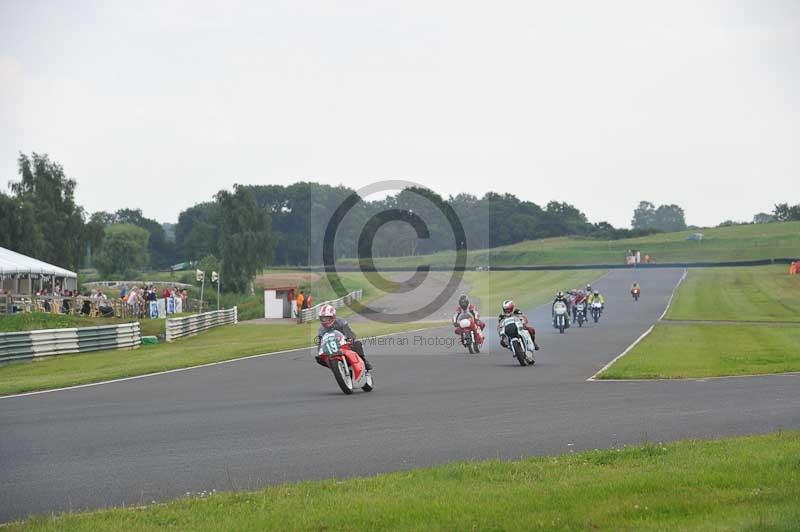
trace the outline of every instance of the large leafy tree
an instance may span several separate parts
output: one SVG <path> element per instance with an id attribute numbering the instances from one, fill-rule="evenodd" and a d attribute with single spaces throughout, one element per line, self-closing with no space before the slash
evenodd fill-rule
<path id="1" fill-rule="evenodd" d="M 787 203 L 783 203 L 779 204 L 776 204 L 773 213 L 775 221 L 783 222 L 788 221 L 800 221 L 800 204 L 791 206 Z"/>
<path id="2" fill-rule="evenodd" d="M 96 257 L 95 262 L 100 272 L 106 276 L 130 276 L 140 271 L 147 264 L 148 256 L 147 249 L 149 234 L 145 229 L 131 224 L 114 224 L 105 228 L 105 233 L 101 250 Z"/>
<path id="3" fill-rule="evenodd" d="M 653 228 L 665 232 L 673 232 L 686 230 L 687 226 L 683 209 L 679 206 L 674 204 L 662 205 L 657 208 L 655 212 L 655 219 Z"/>
<path id="4" fill-rule="evenodd" d="M 653 203 L 646 201 L 641 201 L 636 209 L 635 209 L 631 225 L 633 229 L 647 229 L 655 227 L 655 215 L 656 209 Z"/>
<path id="5" fill-rule="evenodd" d="M 215 196 L 219 206 L 219 246 L 222 263 L 222 283 L 236 292 L 253 291 L 252 282 L 256 274 L 270 262 L 274 244 L 269 213 L 264 209 L 258 207 L 254 193 L 246 187 L 235 185 L 233 192 L 222 190 Z"/>
<path id="6" fill-rule="evenodd" d="M 16 246 L 20 252 L 31 254 L 40 259 L 54 264 L 74 269 L 78 268 L 82 256 L 83 224 L 83 209 L 75 203 L 74 192 L 76 184 L 74 180 L 67 178 L 61 165 L 49 159 L 48 155 L 33 153 L 29 156 L 21 153 L 18 159 L 18 169 L 20 180 L 11 183 L 11 190 L 19 203 L 21 223 L 26 224 L 23 229 L 31 240 L 26 245 Z"/>

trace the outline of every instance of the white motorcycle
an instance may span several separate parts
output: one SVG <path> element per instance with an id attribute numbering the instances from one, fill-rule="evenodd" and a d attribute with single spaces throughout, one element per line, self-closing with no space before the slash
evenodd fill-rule
<path id="1" fill-rule="evenodd" d="M 502 333 L 504 334 L 509 351 L 510 349 L 521 366 L 534 365 L 535 361 L 534 353 L 535 346 L 522 318 L 515 316 L 511 316 L 503 319 L 501 326 Z"/>
<path id="2" fill-rule="evenodd" d="M 554 315 L 553 320 L 554 327 L 559 330 L 560 333 L 563 334 L 565 330 L 569 325 L 568 324 L 569 319 L 567 305 L 564 301 L 556 301 L 553 306 L 553 311 Z"/>
<path id="3" fill-rule="evenodd" d="M 601 315 L 603 305 L 599 302 L 592 302 L 591 307 L 591 314 L 593 319 L 595 323 L 597 323 Z"/>
<path id="4" fill-rule="evenodd" d="M 576 316 L 576 321 L 581 328 L 584 322 L 584 321 L 588 321 L 586 314 L 586 305 L 585 301 L 580 303 L 576 304 L 575 308 Z"/>

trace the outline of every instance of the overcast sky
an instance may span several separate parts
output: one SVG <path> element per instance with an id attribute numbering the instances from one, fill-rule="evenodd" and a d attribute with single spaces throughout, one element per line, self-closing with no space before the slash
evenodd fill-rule
<path id="1" fill-rule="evenodd" d="M 683 205 L 689 223 L 708 226 L 726 219 L 747 220 L 779 201 L 800 201 L 800 1 L 573 2 L 293 1 L 213 2 L 109 2 L 0 0 L 0 183 L 16 178 L 17 152 L 47 152 L 78 182 L 77 199 L 88 211 L 141 208 L 146 216 L 174 223 L 180 211 L 235 183 L 286 184 L 305 179 L 358 188 L 381 178 L 421 181 L 442 194 L 496 190 L 543 204 L 552 199 L 572 202 L 594 220 L 627 227 L 639 199 Z"/>

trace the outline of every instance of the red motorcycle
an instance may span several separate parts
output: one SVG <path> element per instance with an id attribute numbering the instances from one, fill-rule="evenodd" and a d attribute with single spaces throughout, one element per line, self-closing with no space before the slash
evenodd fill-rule
<path id="1" fill-rule="evenodd" d="M 351 345 L 340 331 L 334 330 L 323 335 L 320 342 L 319 357 L 332 371 L 339 387 L 346 394 L 352 394 L 357 387 L 366 392 L 373 391 L 373 381 L 371 373 L 366 369 L 363 359 L 353 350 Z"/>
<path id="2" fill-rule="evenodd" d="M 640 288 L 636 287 L 638 288 L 633 288 L 631 291 L 632 296 L 634 300 L 634 301 L 638 301 L 638 300 L 640 296 Z"/>
<path id="3" fill-rule="evenodd" d="M 463 312 L 457 318 L 455 324 L 456 328 L 455 333 L 460 335 L 462 345 L 467 348 L 470 354 L 476 354 L 480 353 L 480 349 L 484 340 L 484 337 L 473 315 L 469 312 Z"/>

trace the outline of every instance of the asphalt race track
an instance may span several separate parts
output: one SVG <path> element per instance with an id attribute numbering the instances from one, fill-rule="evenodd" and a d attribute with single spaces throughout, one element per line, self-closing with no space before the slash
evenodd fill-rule
<path id="1" fill-rule="evenodd" d="M 682 271 L 656 270 L 635 273 L 644 290 L 642 300 L 633 304 L 627 290 L 635 272 L 618 269 L 594 284 L 607 296 L 607 310 L 599 324 L 571 328 L 563 336 L 549 326 L 549 306 L 530 313 L 542 347 L 534 367 L 520 367 L 508 351 L 500 351 L 493 330 L 488 352 L 473 357 L 458 345 L 446 345 L 456 339 L 449 328 L 394 336 L 367 345 L 367 353 L 376 365 L 374 393 L 345 396 L 339 391 L 330 372 L 314 364 L 309 351 L 280 354 L 180 372 L 91 387 L 0 400 L 0 523 L 31 514 L 121 505 L 138 505 L 204 491 L 245 489 L 292 480 L 361 475 L 437 464 L 458 459 L 513 458 L 527 455 L 560 453 L 639 442 L 712 437 L 800 428 L 800 375 L 680 381 L 586 382 L 588 378 L 627 347 L 659 318 Z M 492 309 L 482 309 L 491 329 L 495 326 Z"/>

